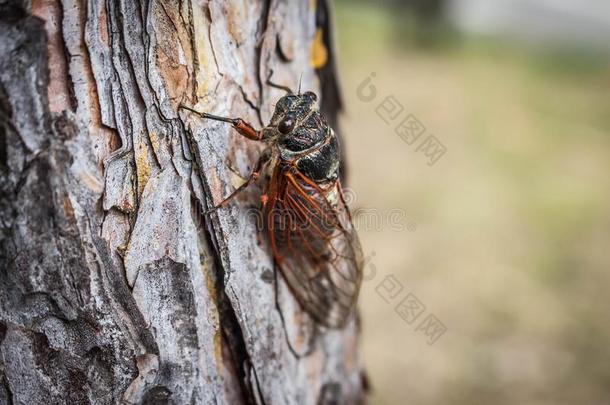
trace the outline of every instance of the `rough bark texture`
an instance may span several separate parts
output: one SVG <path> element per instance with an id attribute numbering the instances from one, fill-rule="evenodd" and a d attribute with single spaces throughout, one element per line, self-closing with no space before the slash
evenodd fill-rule
<path id="1" fill-rule="evenodd" d="M 363 397 L 357 346 L 357 324 L 352 320 L 345 330 L 322 330 L 301 311 L 274 268 L 266 242 L 257 238 L 255 220 L 246 210 L 257 205 L 257 187 L 228 207 L 205 219 L 200 213 L 230 193 L 248 173 L 261 148 L 237 136 L 229 126 L 176 112 L 179 103 L 222 115 L 241 116 L 260 128 L 269 119 L 274 103 L 285 93 L 272 84 L 296 88 L 302 74 L 302 89 L 322 91 L 323 108 L 334 120 L 340 101 L 333 69 L 314 69 L 310 60 L 317 25 L 328 25 L 328 18 L 316 18 L 316 10 L 328 6 L 322 1 L 246 1 L 64 0 L 0 1 L 0 404 L 81 403 L 256 403 L 279 404 L 356 403 Z"/>

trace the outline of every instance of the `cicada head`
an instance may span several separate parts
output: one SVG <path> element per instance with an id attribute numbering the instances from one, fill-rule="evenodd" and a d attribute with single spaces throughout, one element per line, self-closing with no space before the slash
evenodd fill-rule
<path id="1" fill-rule="evenodd" d="M 264 139 L 274 139 L 281 148 L 285 148 L 294 152 L 305 150 L 315 145 L 319 142 L 325 139 L 328 127 L 318 110 L 316 105 L 317 97 L 313 92 L 307 92 L 297 95 L 293 94 L 289 94 L 283 97 L 276 103 L 275 110 L 269 125 L 264 130 Z"/>

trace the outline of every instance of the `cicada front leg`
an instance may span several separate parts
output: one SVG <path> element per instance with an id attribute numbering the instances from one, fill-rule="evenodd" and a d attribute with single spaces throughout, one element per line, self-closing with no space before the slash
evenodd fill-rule
<path id="1" fill-rule="evenodd" d="M 233 118 L 223 117 L 197 111 L 189 107 L 184 106 L 180 106 L 181 109 L 187 110 L 203 118 L 229 123 L 243 136 L 249 139 L 258 141 L 262 140 L 263 131 L 254 129 L 254 127 L 242 119 L 240 118 Z M 207 215 L 226 205 L 241 192 L 258 179 L 263 168 L 270 158 L 272 154 L 270 148 L 266 148 L 262 153 L 252 171 L 244 183 L 231 193 L 231 194 L 204 214 Z"/>
<path id="2" fill-rule="evenodd" d="M 189 107 L 182 105 L 178 108 L 187 110 L 203 118 L 208 119 L 224 122 L 230 123 L 241 135 L 249 139 L 258 141 L 262 140 L 262 131 L 254 129 L 252 125 L 240 118 L 234 118 L 224 117 L 218 116 L 203 112 L 200 112 Z"/>

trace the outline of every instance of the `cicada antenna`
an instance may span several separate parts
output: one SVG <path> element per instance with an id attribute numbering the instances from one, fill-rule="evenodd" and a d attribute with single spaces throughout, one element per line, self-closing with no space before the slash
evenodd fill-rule
<path id="1" fill-rule="evenodd" d="M 303 72 L 301 72 L 299 80 L 298 93 L 299 96 L 301 93 L 301 86 L 302 82 Z"/>

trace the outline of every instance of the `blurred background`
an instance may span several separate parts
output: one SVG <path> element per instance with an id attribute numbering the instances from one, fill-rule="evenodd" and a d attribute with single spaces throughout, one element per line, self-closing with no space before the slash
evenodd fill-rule
<path id="1" fill-rule="evenodd" d="M 360 305 L 363 331 L 362 354 L 372 391 L 372 404 L 610 404 L 610 179 L 610 2 L 603 0 L 437 0 L 372 2 L 336 1 L 337 45 L 346 108 L 342 126 L 348 156 L 350 194 L 367 261 Z"/>

